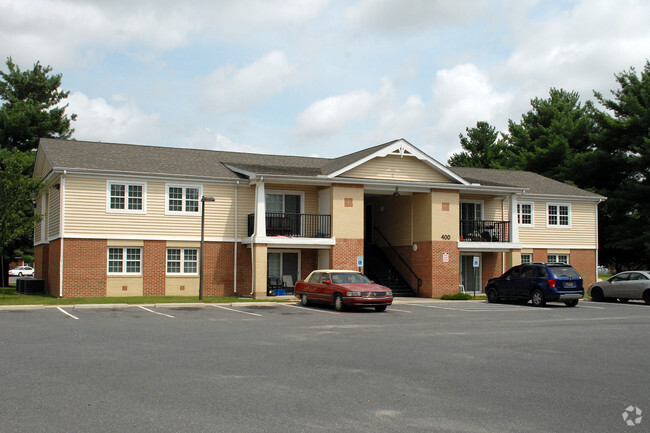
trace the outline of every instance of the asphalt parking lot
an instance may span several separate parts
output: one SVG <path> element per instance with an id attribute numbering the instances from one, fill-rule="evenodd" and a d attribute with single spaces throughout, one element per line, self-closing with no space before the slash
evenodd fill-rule
<path id="1" fill-rule="evenodd" d="M 73 431 L 96 432 L 369 432 L 598 432 L 649 431 L 650 407 L 647 336 L 650 330 L 650 306 L 633 302 L 627 304 L 582 302 L 575 308 L 550 304 L 546 308 L 479 302 L 429 302 L 412 299 L 390 307 L 384 314 L 369 310 L 338 313 L 328 307 L 306 308 L 297 304 L 253 305 L 74 307 L 0 310 L 0 381 L 1 387 L 0 432 L 50 432 Z M 622 415 L 631 406 L 645 412 L 643 417 Z"/>

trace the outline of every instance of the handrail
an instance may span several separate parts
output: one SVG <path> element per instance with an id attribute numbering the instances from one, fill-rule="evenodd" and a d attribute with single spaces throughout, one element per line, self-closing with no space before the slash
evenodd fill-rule
<path id="1" fill-rule="evenodd" d="M 396 255 L 417 280 L 417 296 L 419 296 L 419 290 L 423 283 L 422 279 L 417 275 L 404 259 L 399 253 L 392 245 L 380 230 L 374 225 L 373 228 L 381 237 L 387 245 Z"/>

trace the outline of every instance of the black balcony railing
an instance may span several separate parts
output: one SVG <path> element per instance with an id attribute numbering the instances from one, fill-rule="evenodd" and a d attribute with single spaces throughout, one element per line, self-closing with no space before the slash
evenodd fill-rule
<path id="1" fill-rule="evenodd" d="M 272 213 L 266 212 L 266 236 L 273 236 L 298 237 L 313 238 L 331 238 L 331 215 L 319 214 Z M 252 235 L 254 231 L 255 218 L 254 214 L 248 214 L 248 236 Z"/>
<path id="2" fill-rule="evenodd" d="M 460 233 L 461 241 L 468 242 L 509 242 L 509 221 L 503 221 L 469 220 L 460 220 Z"/>

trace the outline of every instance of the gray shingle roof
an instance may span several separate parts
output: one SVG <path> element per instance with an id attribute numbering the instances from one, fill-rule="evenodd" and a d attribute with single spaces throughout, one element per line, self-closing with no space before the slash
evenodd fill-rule
<path id="1" fill-rule="evenodd" d="M 487 186 L 498 186 L 527 188 L 526 194 L 577 197 L 596 199 L 605 197 L 540 175 L 532 172 L 513 170 L 505 170 L 478 168 L 456 167 L 450 167 L 450 170 L 471 183 L 477 183 Z"/>
<path id="2" fill-rule="evenodd" d="M 239 174 L 232 171 L 228 166 L 247 172 L 263 175 L 280 175 L 312 178 L 319 175 L 330 174 L 366 157 L 395 141 L 386 143 L 336 158 L 322 158 L 219 151 L 153 146 L 67 140 L 43 138 L 40 142 L 40 146 L 55 169 L 81 170 L 139 175 L 165 175 L 209 178 L 215 180 L 233 180 L 242 178 Z M 527 188 L 529 194 L 581 197 L 595 199 L 604 197 L 530 172 L 521 171 L 450 167 L 450 170 L 467 181 L 487 186 L 497 186 Z"/>

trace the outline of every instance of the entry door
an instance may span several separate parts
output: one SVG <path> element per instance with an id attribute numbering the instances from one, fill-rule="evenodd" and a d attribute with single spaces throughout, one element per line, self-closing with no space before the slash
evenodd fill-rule
<path id="1" fill-rule="evenodd" d="M 481 267 L 474 268 L 473 263 L 473 259 L 474 255 L 461 255 L 461 262 L 460 283 L 463 287 L 466 293 L 474 293 L 474 289 L 478 293 L 482 293 L 481 276 Z"/>

